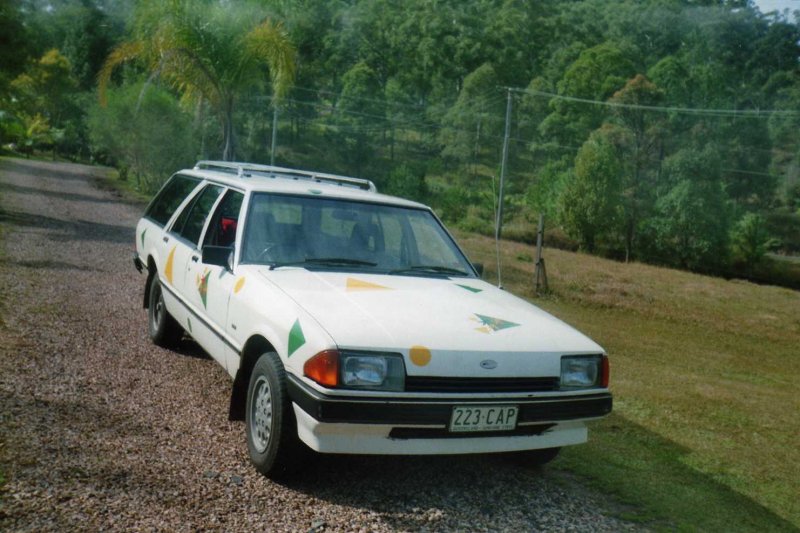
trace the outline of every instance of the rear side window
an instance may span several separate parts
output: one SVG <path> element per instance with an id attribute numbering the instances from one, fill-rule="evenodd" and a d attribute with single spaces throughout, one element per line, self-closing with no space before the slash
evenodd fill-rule
<path id="1" fill-rule="evenodd" d="M 176 210 L 186 197 L 196 186 L 200 180 L 196 178 L 179 175 L 174 175 L 161 190 L 148 207 L 144 215 L 162 226 L 166 224 Z"/>

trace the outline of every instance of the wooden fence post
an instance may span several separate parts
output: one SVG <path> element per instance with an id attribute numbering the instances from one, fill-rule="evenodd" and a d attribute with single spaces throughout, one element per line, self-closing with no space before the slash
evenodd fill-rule
<path id="1" fill-rule="evenodd" d="M 535 270 L 534 276 L 535 288 L 535 292 L 537 295 L 548 292 L 548 283 L 544 258 L 542 256 L 544 225 L 544 215 L 540 213 L 537 234 Z"/>

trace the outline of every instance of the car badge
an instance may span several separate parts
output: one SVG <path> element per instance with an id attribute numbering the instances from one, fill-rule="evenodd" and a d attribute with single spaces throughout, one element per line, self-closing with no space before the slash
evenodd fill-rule
<path id="1" fill-rule="evenodd" d="M 497 366 L 497 362 L 493 360 L 485 360 L 480 362 L 480 366 L 485 369 L 490 370 L 495 369 Z"/>

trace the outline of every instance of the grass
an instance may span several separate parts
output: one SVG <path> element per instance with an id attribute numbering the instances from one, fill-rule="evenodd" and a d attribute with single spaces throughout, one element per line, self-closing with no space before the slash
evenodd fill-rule
<path id="1" fill-rule="evenodd" d="M 545 297 L 534 297 L 532 286 L 533 264 L 526 259 L 534 253 L 530 246 L 506 242 L 501 245 L 504 286 L 570 323 L 603 345 L 611 357 L 615 413 L 609 418 L 592 426 L 589 444 L 567 449 L 553 468 L 569 470 L 635 508 L 627 515 L 667 529 L 717 531 L 792 531 L 800 527 L 800 400 L 794 378 L 800 373 L 800 292 L 737 281 L 731 281 L 634 263 L 624 264 L 586 255 L 548 249 L 545 256 L 551 292 Z M 457 234 L 472 260 L 485 262 L 487 281 L 496 277 L 493 240 L 472 234 Z"/>

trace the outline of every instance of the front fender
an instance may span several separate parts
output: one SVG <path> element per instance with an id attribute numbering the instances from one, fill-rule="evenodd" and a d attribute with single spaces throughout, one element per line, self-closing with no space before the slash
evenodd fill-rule
<path id="1" fill-rule="evenodd" d="M 238 291 L 235 288 L 229 303 L 229 324 L 238 343 L 244 347 L 248 340 L 256 336 L 260 336 L 267 340 L 278 354 L 287 372 L 297 375 L 302 375 L 303 365 L 307 359 L 321 351 L 336 348 L 334 340 L 314 318 L 276 286 L 257 272 L 254 268 L 250 267 L 239 276 L 244 279 Z"/>

